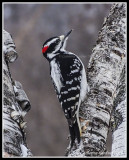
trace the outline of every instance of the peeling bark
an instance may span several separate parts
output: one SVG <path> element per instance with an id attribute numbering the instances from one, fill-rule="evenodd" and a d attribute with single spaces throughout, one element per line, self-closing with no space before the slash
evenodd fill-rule
<path id="1" fill-rule="evenodd" d="M 126 61 L 125 55 L 126 51 L 125 43 L 126 39 L 126 8 L 125 3 L 117 3 L 112 5 L 109 15 L 105 18 L 102 29 L 100 30 L 96 46 L 93 49 L 88 66 L 87 71 L 87 77 L 88 83 L 90 87 L 90 91 L 88 92 L 86 100 L 81 104 L 80 111 L 80 121 L 82 128 L 83 134 L 82 132 L 81 143 L 78 147 L 76 143 L 72 149 L 67 148 L 66 155 L 70 157 L 101 156 L 104 156 L 106 153 L 106 143 L 112 109 L 113 109 L 113 103 L 117 93 L 117 88 L 122 71 Z"/>
<path id="2" fill-rule="evenodd" d="M 4 91 L 3 98 L 3 157 L 14 157 L 18 156 L 23 157 L 27 157 L 32 156 L 30 149 L 28 149 L 26 141 L 25 125 L 26 123 L 23 119 L 25 115 L 30 109 L 30 104 L 29 100 L 20 83 L 21 82 L 14 81 L 11 76 L 11 74 L 9 68 L 9 63 L 13 62 L 17 59 L 18 55 L 16 51 L 15 50 L 15 45 L 10 34 L 4 30 L 3 33 L 4 44 L 3 45 L 3 86 L 3 93 Z"/>

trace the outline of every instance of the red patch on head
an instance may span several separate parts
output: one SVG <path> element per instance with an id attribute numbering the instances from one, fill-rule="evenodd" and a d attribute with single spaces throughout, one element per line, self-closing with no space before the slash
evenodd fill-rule
<path id="1" fill-rule="evenodd" d="M 42 53 L 45 53 L 48 48 L 48 46 L 44 46 L 46 47 L 42 48 Z"/>

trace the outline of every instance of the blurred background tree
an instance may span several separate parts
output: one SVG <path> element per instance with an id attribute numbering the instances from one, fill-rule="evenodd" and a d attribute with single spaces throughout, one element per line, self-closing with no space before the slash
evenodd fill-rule
<path id="1" fill-rule="evenodd" d="M 14 79 L 20 81 L 22 84 L 24 89 L 28 96 L 32 106 L 31 110 L 25 118 L 28 123 L 26 133 L 27 131 L 27 141 L 28 145 L 32 152 L 34 156 L 60 156 L 64 155 L 65 150 L 70 142 L 66 139 L 69 133 L 67 123 L 56 96 L 49 74 L 49 68 L 48 63 L 42 55 L 41 48 L 42 50 L 42 44 L 49 38 L 53 36 L 58 36 L 67 33 L 70 29 L 74 29 L 73 33 L 70 36 L 67 45 L 67 50 L 68 50 L 78 55 L 83 62 L 86 69 L 90 57 L 91 51 L 97 39 L 98 33 L 102 26 L 104 19 L 108 14 L 111 6 L 111 4 L 104 4 L 99 3 L 97 4 L 93 3 L 89 4 L 84 3 L 72 4 L 56 4 L 34 3 L 6 3 L 3 5 L 4 17 L 4 29 L 11 33 L 13 37 L 19 57 L 16 62 L 10 65 L 11 73 Z M 110 134 L 107 145 L 109 152 L 110 148 L 111 139 Z"/>

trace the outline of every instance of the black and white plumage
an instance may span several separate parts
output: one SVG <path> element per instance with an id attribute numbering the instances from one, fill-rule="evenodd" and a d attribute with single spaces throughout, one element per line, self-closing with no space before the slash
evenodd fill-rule
<path id="1" fill-rule="evenodd" d="M 79 108 L 81 103 L 84 99 L 86 95 L 88 87 L 87 88 L 87 83 L 85 69 L 83 64 L 79 58 L 79 57 L 72 53 L 65 50 L 66 42 L 68 38 L 68 37 L 72 30 L 69 32 L 64 36 L 64 35 L 57 37 L 53 37 L 47 40 L 43 45 L 42 52 L 45 58 L 49 61 L 50 67 L 50 72 L 51 78 L 55 88 L 55 90 L 65 116 L 68 122 L 71 139 L 71 147 L 77 137 L 78 143 L 80 143 L 80 137 L 81 131 L 79 119 Z"/>

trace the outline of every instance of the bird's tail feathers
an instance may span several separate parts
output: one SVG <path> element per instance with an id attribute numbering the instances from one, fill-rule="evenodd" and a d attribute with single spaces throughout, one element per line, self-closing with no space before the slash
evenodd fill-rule
<path id="1" fill-rule="evenodd" d="M 69 125 L 69 129 L 71 138 L 71 147 L 72 147 L 75 141 L 76 138 L 79 144 L 80 142 L 80 132 L 79 127 L 77 121 L 75 121 L 75 123 L 71 125 Z"/>

